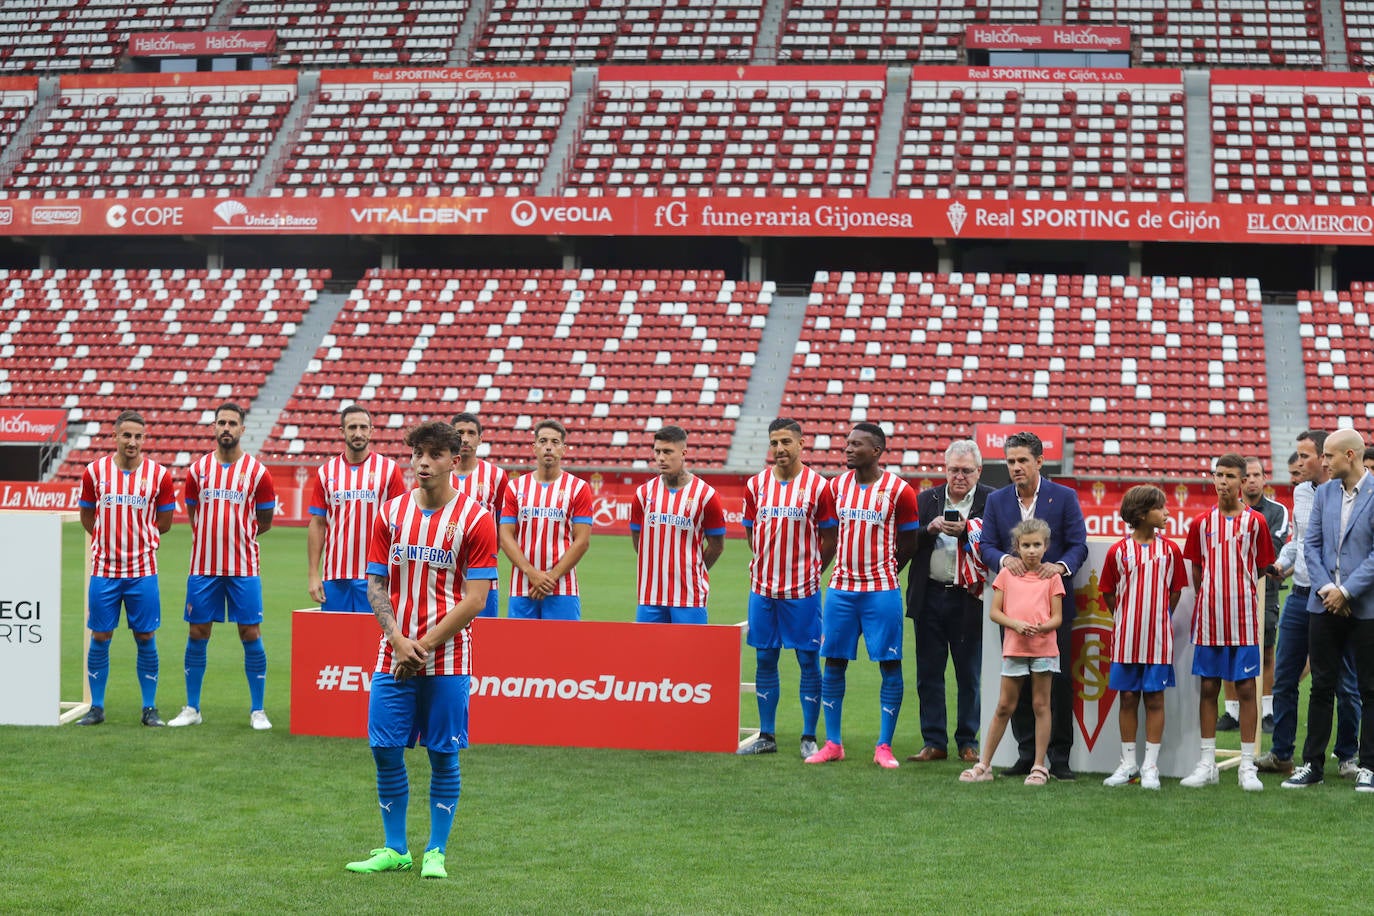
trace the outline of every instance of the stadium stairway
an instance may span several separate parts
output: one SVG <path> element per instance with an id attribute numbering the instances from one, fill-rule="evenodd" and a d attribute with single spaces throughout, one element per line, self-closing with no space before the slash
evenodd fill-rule
<path id="1" fill-rule="evenodd" d="M 764 0 L 764 6 L 761 14 L 759 28 L 754 48 L 753 64 L 774 64 L 778 62 L 778 52 L 783 22 L 785 16 L 788 0 Z"/>
<path id="2" fill-rule="evenodd" d="M 580 135 L 597 85 L 597 68 L 583 67 L 574 70 L 572 78 L 572 93 L 547 157 L 545 169 L 535 193 L 540 196 L 554 196 L 561 191 L 565 176 L 572 161 L 575 142 Z"/>
<path id="3" fill-rule="evenodd" d="M 59 76 L 40 76 L 34 105 L 25 118 L 18 131 L 13 134 L 4 148 L 0 152 L 0 187 L 4 187 L 24 158 L 37 134 L 60 99 Z"/>
<path id="4" fill-rule="evenodd" d="M 910 68 L 888 68 L 886 83 L 886 98 L 875 144 L 867 196 L 878 198 L 892 198 L 895 187 L 895 172 L 897 159 L 906 125 L 906 109 L 911 80 Z"/>
<path id="5" fill-rule="evenodd" d="M 242 0 L 219 0 L 206 25 L 206 31 L 220 31 L 230 29 L 234 17 L 242 4 Z"/>
<path id="6" fill-rule="evenodd" d="M 1301 431 L 1310 428 L 1299 313 L 1294 305 L 1269 303 L 1262 306 L 1263 335 L 1265 343 L 1265 362 L 1268 385 L 1270 437 L 1269 441 L 1272 452 L 1272 466 L 1269 470 L 1271 479 L 1277 479 L 1279 469 L 1286 467 L 1287 457 L 1296 445 L 1295 438 Z"/>
<path id="7" fill-rule="evenodd" d="M 1342 5 L 1342 0 L 1321 0 L 1320 7 L 1324 37 L 1325 68 L 1337 71 L 1345 71 L 1349 69 L 1346 39 L 1346 29 Z"/>
<path id="8" fill-rule="evenodd" d="M 1185 93 L 1185 122 L 1187 189 L 1188 200 L 1198 202 L 1210 202 L 1213 198 L 1213 151 L 1211 117 L 1210 73 L 1206 71 L 1190 71 L 1184 71 L 1183 77 Z"/>
<path id="9" fill-rule="evenodd" d="M 768 438 L 767 425 L 778 415 L 792 360 L 792 355 L 801 333 L 806 313 L 807 296 L 778 296 L 773 298 L 759 344 L 754 367 L 740 407 L 740 414 L 725 462 L 725 470 L 744 473 L 758 470 L 766 453 Z"/>
<path id="10" fill-rule="evenodd" d="M 1056 24 L 1064 22 L 1064 7 L 1063 0 L 1042 0 L 1040 15 L 1040 22 L 1044 24 Z"/>
<path id="11" fill-rule="evenodd" d="M 292 394 L 304 375 L 307 366 L 348 300 L 348 292 L 321 291 L 302 319 L 295 334 L 262 385 L 246 419 L 243 446 L 245 450 L 253 454 L 260 452 Z"/>
<path id="12" fill-rule="evenodd" d="M 299 74 L 295 100 L 283 119 L 283 124 L 263 158 L 261 167 L 255 175 L 248 191 L 248 196 L 264 196 L 271 187 L 286 165 L 287 151 L 293 148 L 300 135 L 308 113 L 313 110 L 320 97 L 320 71 L 302 70 Z"/>
<path id="13" fill-rule="evenodd" d="M 449 67 L 458 67 L 467 65 L 472 59 L 473 50 L 492 5 L 492 0 L 473 0 L 468 6 L 463 19 L 458 28 L 458 33 L 449 56 L 445 63 Z"/>

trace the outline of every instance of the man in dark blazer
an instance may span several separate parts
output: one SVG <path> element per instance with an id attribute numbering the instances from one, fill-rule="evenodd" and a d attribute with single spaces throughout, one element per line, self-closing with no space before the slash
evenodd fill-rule
<path id="1" fill-rule="evenodd" d="M 982 578 L 960 573 L 971 566 L 967 559 L 970 519 L 981 519 L 991 488 L 981 484 L 982 455 L 974 440 L 956 440 L 946 449 L 944 461 L 946 484 L 923 490 L 918 495 L 919 528 L 917 547 L 909 568 L 906 615 L 913 619 L 916 642 L 916 677 L 923 748 L 907 760 L 921 762 L 948 758 L 946 686 L 946 662 L 952 659 L 958 692 L 954 736 L 961 761 L 977 762 L 979 746 L 982 640 Z M 959 520 L 945 520 L 947 510 L 959 515 Z"/>
<path id="2" fill-rule="evenodd" d="M 981 552 L 991 582 L 1003 567 L 1018 576 L 1025 570 L 1011 550 L 1010 533 L 1013 527 L 1025 518 L 1036 517 L 1050 524 L 1050 542 L 1039 571 L 1042 576 L 1062 574 L 1066 595 L 1063 605 L 1063 622 L 1057 633 L 1061 670 L 1054 675 L 1051 690 L 1052 728 L 1047 756 L 1050 773 L 1058 780 L 1074 779 L 1069 763 L 1074 731 L 1071 635 L 1075 613 L 1072 579 L 1088 556 L 1086 526 L 1077 496 L 1074 490 L 1042 477 L 1043 443 L 1031 432 L 1019 432 L 1007 437 L 1004 446 L 1011 484 L 992 493 L 986 503 L 981 540 Z M 1011 720 L 1013 734 L 1018 744 L 1018 761 L 1005 775 L 1027 775 L 1034 762 L 1034 716 L 1026 677 L 1017 708 Z"/>

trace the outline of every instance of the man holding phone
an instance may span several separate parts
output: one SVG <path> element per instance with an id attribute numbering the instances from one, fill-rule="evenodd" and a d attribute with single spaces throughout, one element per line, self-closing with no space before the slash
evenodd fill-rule
<path id="1" fill-rule="evenodd" d="M 970 533 L 976 535 L 990 488 L 979 483 L 983 458 L 974 440 L 952 441 L 944 454 L 946 484 L 921 491 L 918 495 L 919 538 L 908 576 L 907 616 L 913 619 L 916 638 L 916 677 L 923 745 L 921 751 L 907 759 L 920 763 L 949 757 L 945 688 L 947 660 L 953 660 L 958 695 L 954 738 L 961 761 L 978 761 L 978 731 L 980 723 L 980 685 L 982 648 L 981 595 L 984 577 L 971 547 Z"/>

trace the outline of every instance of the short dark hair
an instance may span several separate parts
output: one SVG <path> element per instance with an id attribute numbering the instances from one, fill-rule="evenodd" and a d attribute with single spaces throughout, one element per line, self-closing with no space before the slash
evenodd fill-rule
<path id="1" fill-rule="evenodd" d="M 1229 468 L 1237 470 L 1243 478 L 1247 469 L 1247 462 L 1246 458 L 1236 453 L 1224 453 L 1215 461 L 1214 471 L 1223 468 Z"/>
<path id="2" fill-rule="evenodd" d="M 453 426 L 440 420 L 431 420 L 419 424 L 409 430 L 405 437 L 405 443 L 411 450 L 439 447 L 455 453 L 460 449 L 461 440 Z"/>
<path id="3" fill-rule="evenodd" d="M 1300 442 L 1305 441 L 1309 441 L 1313 443 L 1319 456 L 1323 452 L 1324 444 L 1328 434 L 1326 432 L 1318 430 L 1306 430 L 1295 436 L 1295 441 Z"/>
<path id="4" fill-rule="evenodd" d="M 1291 465 L 1301 460 L 1301 456 L 1298 452 L 1294 451 L 1287 459 L 1287 464 Z"/>
<path id="5" fill-rule="evenodd" d="M 688 435 L 685 429 L 677 425 L 664 425 L 654 433 L 653 441 L 658 442 L 660 441 L 683 444 L 687 442 Z"/>
<path id="6" fill-rule="evenodd" d="M 1042 458 L 1044 450 L 1042 440 L 1034 433 L 1027 431 L 1019 431 L 1007 437 L 1004 443 L 1004 452 L 1008 452 L 1013 448 L 1019 447 L 1028 449 L 1034 458 Z"/>
<path id="7" fill-rule="evenodd" d="M 118 414 L 114 421 L 114 428 L 117 429 L 123 422 L 132 422 L 146 427 L 146 423 L 142 415 L 133 409 L 125 409 Z"/>
<path id="8" fill-rule="evenodd" d="M 799 436 L 803 435 L 803 430 L 799 422 L 790 418 L 779 417 L 770 422 L 767 431 L 770 435 L 774 432 L 780 430 L 787 430 L 795 433 Z"/>
<path id="9" fill-rule="evenodd" d="M 1167 500 L 1165 492 L 1154 485 L 1137 485 L 1128 489 L 1123 497 L 1120 509 L 1120 517 L 1129 527 L 1134 528 L 1141 524 L 1148 512 L 1165 507 Z"/>
<path id="10" fill-rule="evenodd" d="M 228 410 L 237 413 L 241 422 L 246 418 L 246 411 L 241 406 L 234 402 L 226 401 L 216 407 L 214 414 L 217 418 L 218 413 Z"/>
<path id="11" fill-rule="evenodd" d="M 482 435 L 483 428 L 481 422 L 475 414 L 465 411 L 454 415 L 451 421 L 451 425 L 455 426 L 460 423 L 469 423 L 475 426 L 479 437 Z"/>
<path id="12" fill-rule="evenodd" d="M 542 420 L 534 426 L 533 432 L 536 438 L 541 430 L 546 429 L 551 429 L 558 433 L 561 439 L 566 441 L 567 437 L 567 428 L 560 422 L 552 418 Z"/>
<path id="13" fill-rule="evenodd" d="M 341 427 L 346 424 L 347 417 L 352 414 L 357 413 L 363 413 L 371 423 L 371 413 L 359 403 L 353 403 L 342 408 L 339 413 Z"/>
<path id="14" fill-rule="evenodd" d="M 1374 457 L 1374 446 L 1366 448 L 1363 456 L 1363 460 L 1367 461 Z"/>
<path id="15" fill-rule="evenodd" d="M 886 435 L 879 425 L 869 422 L 860 422 L 853 426 L 852 431 L 856 431 L 866 433 L 874 437 L 880 450 L 886 450 Z"/>

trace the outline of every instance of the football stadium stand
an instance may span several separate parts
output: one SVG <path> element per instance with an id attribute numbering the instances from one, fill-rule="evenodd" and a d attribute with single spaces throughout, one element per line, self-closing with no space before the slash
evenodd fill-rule
<path id="1" fill-rule="evenodd" d="M 1318 428 L 1333 429 L 1343 426 L 1368 431 L 1374 414 L 1374 350 L 1369 316 L 1374 309 L 1374 283 L 1356 283 L 1349 290 L 1301 293 L 1298 303 L 1305 379 L 1313 425 Z"/>
<path id="2" fill-rule="evenodd" d="M 340 2 L 300 0 L 243 0 L 232 19 L 234 29 L 269 29 L 277 32 L 277 65 L 310 68 L 432 63 L 443 63 L 451 55 L 469 0 L 408 0 L 404 3 L 386 4 L 357 0 Z"/>
<path id="3" fill-rule="evenodd" d="M 449 416 L 464 409 L 477 412 L 490 427 L 483 440 L 492 461 L 517 465 L 529 462 L 532 424 L 551 414 L 569 426 L 569 463 L 579 466 L 625 465 L 626 446 L 640 446 L 664 423 L 679 422 L 691 430 L 694 466 L 723 466 L 772 296 L 772 284 L 736 283 L 717 271 L 374 270 L 358 285 L 308 368 L 263 451 L 268 456 L 318 462 L 338 449 L 338 409 L 353 400 L 365 401 L 373 412 L 377 446 L 395 448 L 405 428 L 422 416 Z"/>
<path id="4" fill-rule="evenodd" d="M 117 0 L 31 0 L 23 3 L 0 4 L 0 72 L 70 72 L 114 69 L 123 53 L 129 32 L 205 28 L 216 5 L 212 0 L 142 0 L 136 6 Z"/>
<path id="5" fill-rule="evenodd" d="M 778 52 L 779 62 L 853 62 L 949 64 L 957 62 L 965 28 L 976 23 L 1038 25 L 1041 14 L 1041 0 L 843 0 L 788 0 Z"/>

